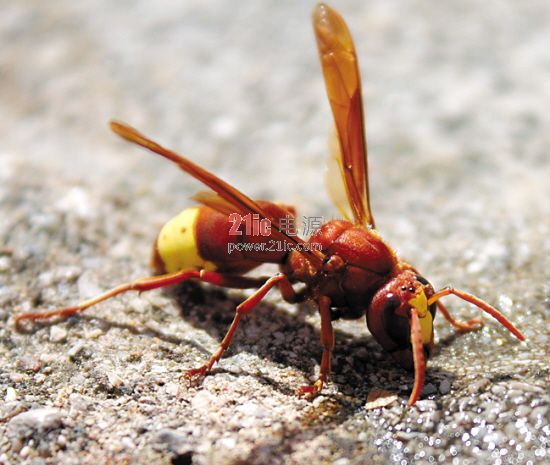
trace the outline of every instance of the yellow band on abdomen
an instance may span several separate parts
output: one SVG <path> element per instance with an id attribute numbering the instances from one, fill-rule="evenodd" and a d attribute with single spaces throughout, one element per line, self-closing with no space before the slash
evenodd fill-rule
<path id="1" fill-rule="evenodd" d="M 157 248 L 167 273 L 171 273 L 185 269 L 205 269 L 213 272 L 217 266 L 213 263 L 205 260 L 199 256 L 195 234 L 195 225 L 200 211 L 200 207 L 193 207 L 185 210 L 167 222 L 160 231 L 157 241 Z"/>

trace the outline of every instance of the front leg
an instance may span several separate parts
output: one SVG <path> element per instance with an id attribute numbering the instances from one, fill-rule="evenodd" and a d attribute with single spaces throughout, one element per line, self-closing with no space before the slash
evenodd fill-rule
<path id="1" fill-rule="evenodd" d="M 308 385 L 302 386 L 297 390 L 297 394 L 311 400 L 318 395 L 322 390 L 324 384 L 326 384 L 331 373 L 331 364 L 332 352 L 334 348 L 334 334 L 331 317 L 330 308 L 330 298 L 326 296 L 321 296 L 318 300 L 319 311 L 321 319 L 321 342 L 323 350 L 319 377 L 313 385 Z"/>
<path id="2" fill-rule="evenodd" d="M 454 318 L 449 312 L 445 305 L 441 301 L 437 301 L 436 303 L 439 310 L 448 322 L 457 330 L 461 332 L 468 332 L 480 329 L 483 327 L 483 323 L 482 319 L 478 317 L 467 321 L 461 321 Z"/>
<path id="3" fill-rule="evenodd" d="M 458 322 L 452 318 L 444 306 L 440 305 L 439 299 L 448 295 L 454 295 L 476 306 L 493 317 L 514 335 L 518 340 L 523 341 L 526 339 L 521 332 L 497 309 L 481 299 L 464 291 L 451 287 L 447 287 L 437 292 L 428 299 L 428 306 L 436 302 L 439 304 L 439 307 L 446 319 L 458 329 L 464 331 L 464 330 L 468 331 L 474 329 L 480 325 L 481 321 L 476 319 L 465 322 L 467 323 Z"/>

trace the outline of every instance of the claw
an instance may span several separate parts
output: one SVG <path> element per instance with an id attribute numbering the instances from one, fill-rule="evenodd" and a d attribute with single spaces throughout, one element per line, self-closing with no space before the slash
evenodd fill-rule
<path id="1" fill-rule="evenodd" d="M 201 381 L 206 375 L 208 372 L 210 368 L 207 363 L 204 365 L 198 368 L 188 370 L 184 372 L 183 377 L 187 379 L 188 381 L 196 383 Z"/>
<path id="2" fill-rule="evenodd" d="M 33 321 L 38 320 L 44 320 L 56 318 L 67 318 L 83 310 L 78 306 L 72 306 L 70 307 L 65 307 L 49 311 L 22 313 L 15 315 L 15 326 L 19 328 L 23 321 L 29 320 Z"/>
<path id="3" fill-rule="evenodd" d="M 314 399 L 318 395 L 319 395 L 322 390 L 324 383 L 322 379 L 318 379 L 313 385 L 305 385 L 300 387 L 296 390 L 296 394 L 300 397 L 304 397 L 305 399 L 310 400 Z"/>
<path id="4" fill-rule="evenodd" d="M 458 331 L 463 332 L 468 332 L 477 330 L 481 329 L 484 325 L 482 319 L 478 317 L 467 321 L 465 322 L 461 322 L 461 326 L 460 327 L 456 327 Z"/>

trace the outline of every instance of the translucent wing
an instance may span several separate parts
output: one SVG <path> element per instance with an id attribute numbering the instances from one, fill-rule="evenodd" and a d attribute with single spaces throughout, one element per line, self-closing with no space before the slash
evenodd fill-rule
<path id="1" fill-rule="evenodd" d="M 180 155 L 158 144 L 124 123 L 111 121 L 110 125 L 112 130 L 124 139 L 141 146 L 173 162 L 186 172 L 209 187 L 223 199 L 225 205 L 229 204 L 234 208 L 233 212 L 244 212 L 258 214 L 261 219 L 267 218 L 271 222 L 273 238 L 298 246 L 301 252 L 315 265 L 321 266 L 324 256 L 319 250 L 307 250 L 304 239 L 294 236 L 289 236 L 280 228 L 278 218 L 274 218 L 267 214 L 262 207 L 237 189 L 208 171 Z"/>
<path id="2" fill-rule="evenodd" d="M 339 143 L 335 130 L 331 134 L 329 142 L 329 155 L 327 159 L 325 175 L 325 183 L 327 191 L 333 203 L 337 208 L 346 221 L 352 221 L 352 214 L 350 210 L 347 192 L 343 181 L 344 177 L 344 173 L 341 161 L 341 152 L 339 147 Z"/>
<path id="3" fill-rule="evenodd" d="M 229 202 L 225 200 L 217 194 L 213 192 L 209 191 L 202 191 L 193 195 L 192 199 L 201 204 L 209 207 L 225 215 L 229 215 L 233 213 L 238 213 L 245 214 L 248 212 L 246 210 L 242 210 L 236 211 L 235 207 Z"/>
<path id="4" fill-rule="evenodd" d="M 225 215 L 229 215 L 232 213 L 238 213 L 233 205 L 225 200 L 214 192 L 208 191 L 202 191 L 193 195 L 192 199 L 201 204 L 209 207 Z M 272 217 L 279 219 L 284 218 L 289 216 L 296 217 L 296 212 L 294 208 L 290 206 L 278 203 L 261 200 L 254 200 L 264 212 Z M 240 213 L 244 215 L 250 212 L 247 210 L 241 210 Z"/>
<path id="5" fill-rule="evenodd" d="M 361 84 L 354 45 L 348 29 L 342 17 L 335 11 L 324 4 L 319 4 L 313 12 L 313 23 L 326 87 L 335 123 L 340 154 L 340 165 L 347 198 L 355 223 L 374 227 L 375 223 L 370 209 L 369 198 L 367 151 L 364 129 L 364 123 L 361 90 Z"/>

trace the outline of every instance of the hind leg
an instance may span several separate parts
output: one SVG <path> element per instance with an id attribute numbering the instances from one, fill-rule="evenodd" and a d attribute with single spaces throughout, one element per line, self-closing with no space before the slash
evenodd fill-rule
<path id="1" fill-rule="evenodd" d="M 48 311 L 22 313 L 15 315 L 15 321 L 16 327 L 19 327 L 22 321 L 29 320 L 34 321 L 60 317 L 65 318 L 81 312 L 92 306 L 126 292 L 133 291 L 141 292 L 164 287 L 180 283 L 190 279 L 194 279 L 224 287 L 245 288 L 253 288 L 261 286 L 264 280 L 231 275 L 226 275 L 217 272 L 202 270 L 182 270 L 177 272 L 138 279 L 134 281 L 122 284 L 111 289 L 102 294 L 74 306 L 70 306 Z"/>

